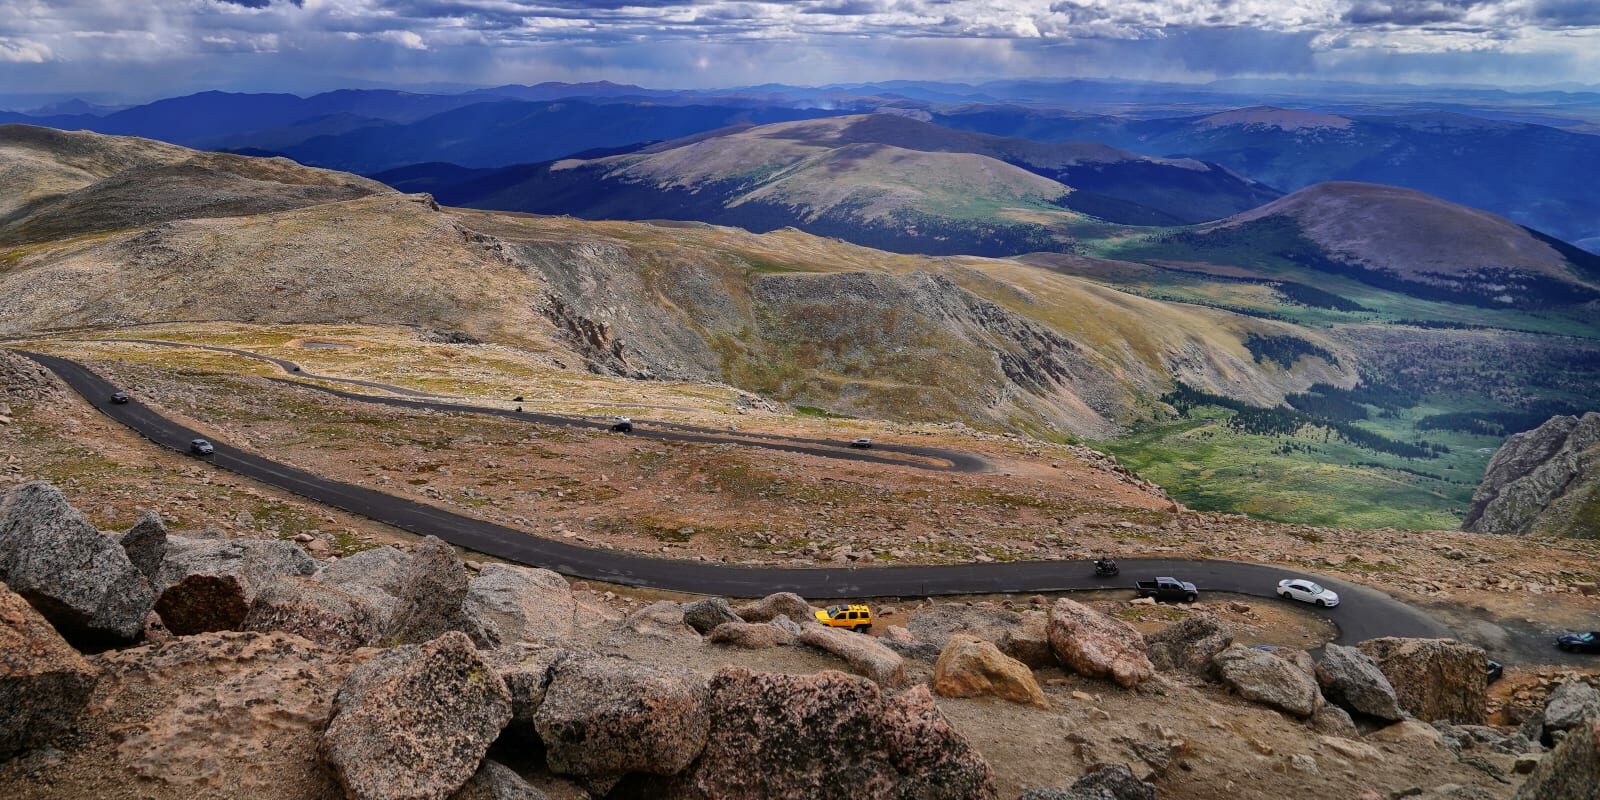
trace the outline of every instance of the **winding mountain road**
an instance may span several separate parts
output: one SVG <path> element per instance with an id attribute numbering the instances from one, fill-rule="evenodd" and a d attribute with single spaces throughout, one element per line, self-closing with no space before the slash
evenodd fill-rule
<path id="1" fill-rule="evenodd" d="M 553 570 L 577 578 L 690 593 L 751 597 L 788 590 L 813 598 L 908 597 L 961 594 L 1045 592 L 1123 588 L 1135 581 L 1170 574 L 1195 582 L 1202 590 L 1271 597 L 1277 581 L 1291 572 L 1281 567 L 1218 560 L 1121 558 L 1123 575 L 1115 579 L 1096 579 L 1090 561 L 1033 561 L 975 564 L 877 567 L 791 568 L 741 566 L 668 559 L 567 544 L 359 486 L 331 480 L 216 441 L 216 454 L 205 459 L 214 465 L 326 505 L 505 560 Z M 1448 637 L 1452 632 L 1425 613 L 1376 590 L 1336 578 L 1300 573 L 1338 591 L 1345 602 L 1335 609 L 1309 609 L 1332 620 L 1340 631 L 1335 641 L 1346 644 L 1381 636 Z M 27 352 L 23 353 L 51 370 L 97 409 L 159 445 L 181 452 L 200 434 L 162 416 L 143 403 L 111 404 L 108 397 L 117 389 L 83 365 L 69 359 Z M 419 401 L 384 397 L 384 401 L 407 404 Z"/>

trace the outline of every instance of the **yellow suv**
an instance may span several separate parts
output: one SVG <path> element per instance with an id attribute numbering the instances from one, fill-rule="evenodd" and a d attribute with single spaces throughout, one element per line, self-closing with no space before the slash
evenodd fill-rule
<path id="1" fill-rule="evenodd" d="M 849 628 L 858 632 L 863 631 L 870 627 L 872 623 L 872 614 L 870 608 L 864 604 L 852 604 L 848 605 L 837 605 L 815 612 L 815 617 L 818 622 L 826 626 Z"/>

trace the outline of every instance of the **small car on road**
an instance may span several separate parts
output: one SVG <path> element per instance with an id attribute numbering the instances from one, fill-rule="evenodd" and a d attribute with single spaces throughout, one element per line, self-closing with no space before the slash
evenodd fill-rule
<path id="1" fill-rule="evenodd" d="M 1504 675 L 1504 666 L 1499 661 L 1489 660 L 1486 663 L 1486 683 L 1493 683 L 1502 679 Z"/>
<path id="2" fill-rule="evenodd" d="M 611 432 L 627 433 L 632 432 L 634 428 L 633 424 L 630 418 L 626 417 L 617 417 L 610 427 Z"/>
<path id="3" fill-rule="evenodd" d="M 195 439 L 190 442 L 190 450 L 192 454 L 203 456 L 211 455 L 215 452 L 214 447 L 207 439 Z"/>
<path id="4" fill-rule="evenodd" d="M 816 621 L 825 626 L 848 628 L 857 632 L 863 632 L 872 626 L 872 613 L 868 605 L 860 604 L 845 604 L 832 606 L 815 612 Z"/>
<path id="5" fill-rule="evenodd" d="M 1160 601 L 1194 603 L 1198 598 L 1198 590 L 1195 584 L 1170 577 L 1159 577 L 1152 581 L 1136 581 L 1135 587 L 1139 597 L 1150 597 Z"/>
<path id="6" fill-rule="evenodd" d="M 1557 638 L 1556 645 L 1560 650 L 1568 652 L 1591 653 L 1600 653 L 1600 632 L 1594 631 L 1565 634 Z"/>
<path id="7" fill-rule="evenodd" d="M 115 391 L 110 397 L 110 402 L 114 404 L 126 404 L 130 402 L 130 397 L 125 391 Z"/>
<path id="8" fill-rule="evenodd" d="M 1277 586 L 1277 594 L 1280 598 L 1296 600 L 1313 604 L 1322 607 L 1335 607 L 1341 602 L 1337 593 L 1327 589 L 1316 583 L 1305 579 L 1293 578 L 1280 580 Z"/>
<path id="9" fill-rule="evenodd" d="M 849 444 L 850 448 L 865 449 L 869 449 L 873 446 L 870 438 L 863 437 L 852 440 Z"/>

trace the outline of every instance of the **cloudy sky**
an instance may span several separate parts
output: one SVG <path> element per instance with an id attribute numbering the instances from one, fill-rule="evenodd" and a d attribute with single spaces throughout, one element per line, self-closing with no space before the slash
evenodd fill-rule
<path id="1" fill-rule="evenodd" d="M 786 3 L 732 0 L 0 0 L 0 91 L 107 93 L 138 100 L 209 88 L 308 92 L 343 86 L 531 83 L 546 80 L 611 80 L 660 87 L 723 87 L 772 81 L 815 85 L 864 80 L 1082 76 L 1192 81 L 1253 76 L 1516 85 L 1600 82 L 1600 0 L 794 0 Z"/>

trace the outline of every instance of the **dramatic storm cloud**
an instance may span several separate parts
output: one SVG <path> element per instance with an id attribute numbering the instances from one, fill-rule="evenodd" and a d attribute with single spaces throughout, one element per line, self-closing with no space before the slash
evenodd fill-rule
<path id="1" fill-rule="evenodd" d="M 1600 70 L 1600 3 L 1595 0 L 798 0 L 792 3 L 725 0 L 56 0 L 0 0 L 0 74 L 9 90 L 98 90 L 133 95 L 208 88 L 305 90 L 363 84 L 478 84 L 609 78 L 661 86 L 724 86 L 775 81 L 816 84 L 879 79 L 982 79 L 1027 76 L 1098 76 L 1187 80 L 1240 76 L 1276 76 L 1520 84 L 1591 80 Z"/>

